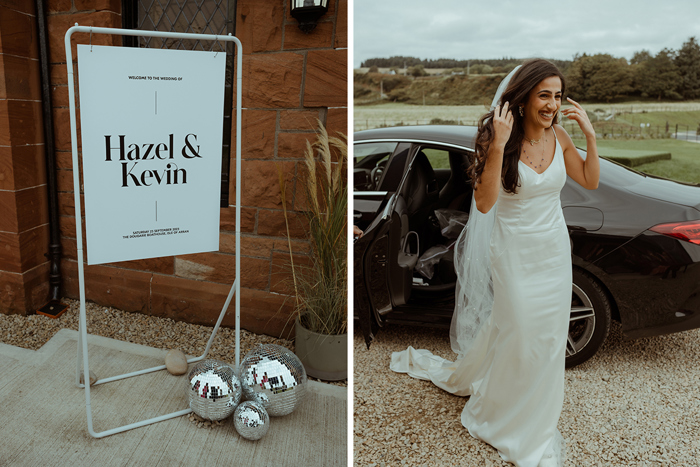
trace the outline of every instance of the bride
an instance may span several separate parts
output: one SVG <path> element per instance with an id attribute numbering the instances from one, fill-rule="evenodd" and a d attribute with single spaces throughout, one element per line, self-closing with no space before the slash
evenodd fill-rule
<path id="1" fill-rule="evenodd" d="M 480 119 L 476 142 L 476 154 L 469 170 L 474 192 L 469 220 L 456 245 L 455 266 L 458 276 L 455 311 L 450 332 L 453 350 L 459 355 L 455 362 L 442 359 L 425 350 L 408 349 L 392 355 L 391 370 L 427 380 L 456 395 L 469 396 L 460 419 L 471 435 L 492 445 L 503 459 L 519 467 L 562 466 L 565 455 L 564 441 L 556 426 L 563 406 L 565 354 L 571 299 L 572 269 L 569 237 L 561 207 L 560 192 L 568 176 L 587 189 L 597 189 L 600 171 L 594 130 L 585 112 L 579 104 L 568 98 L 571 106 L 560 113 L 577 122 L 586 137 L 587 157 L 582 159 L 566 131 L 556 123 L 565 90 L 564 76 L 552 63 L 540 58 L 526 62 L 505 78 L 494 100 L 495 107 Z"/>

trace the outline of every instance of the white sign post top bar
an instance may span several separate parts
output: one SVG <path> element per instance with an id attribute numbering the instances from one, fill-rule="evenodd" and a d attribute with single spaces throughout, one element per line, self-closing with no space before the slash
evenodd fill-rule
<path id="1" fill-rule="evenodd" d="M 236 368 L 240 362 L 240 256 L 241 144 L 242 61 L 242 47 L 239 39 L 230 35 L 225 36 L 206 34 L 178 33 L 83 26 L 76 25 L 68 29 L 65 35 L 65 45 L 68 81 L 72 155 L 77 248 L 80 306 L 76 384 L 85 389 L 88 432 L 93 437 L 100 438 L 190 413 L 190 408 L 100 432 L 93 431 L 89 384 L 79 384 L 81 360 L 82 355 L 82 374 L 86 375 L 84 380 L 89 383 L 89 363 L 87 337 L 83 253 L 82 223 L 80 191 L 80 183 L 75 95 L 75 86 L 72 62 L 71 37 L 73 33 L 80 32 L 96 34 L 138 36 L 230 42 L 234 42 L 236 46 L 236 183 L 235 234 L 235 279 L 202 356 L 188 359 L 188 363 L 199 361 L 205 359 L 232 299 L 235 293 L 235 314 Z M 165 369 L 164 365 L 150 368 L 98 380 L 94 384 L 102 384 Z"/>

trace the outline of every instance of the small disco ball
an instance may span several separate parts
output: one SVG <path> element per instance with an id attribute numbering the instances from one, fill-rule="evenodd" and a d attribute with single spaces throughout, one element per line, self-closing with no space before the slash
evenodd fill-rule
<path id="1" fill-rule="evenodd" d="M 281 416 L 289 414 L 296 409 L 302 400 L 307 388 L 307 376 L 303 365 L 296 355 L 285 347 L 273 344 L 261 344 L 246 355 L 239 368 L 239 377 L 243 388 L 243 392 L 246 399 L 260 403 L 267 411 L 270 416 Z"/>
<path id="2" fill-rule="evenodd" d="M 234 426 L 237 432 L 244 438 L 255 441 L 263 437 L 269 431 L 270 420 L 267 412 L 259 403 L 252 401 L 244 401 L 235 409 L 233 417 Z"/>
<path id="3" fill-rule="evenodd" d="M 200 417 L 210 420 L 221 420 L 231 415 L 240 401 L 242 391 L 242 387 L 233 367 L 220 361 L 208 359 L 199 362 L 193 366 L 187 375 L 187 385 L 186 390 L 190 408 Z"/>

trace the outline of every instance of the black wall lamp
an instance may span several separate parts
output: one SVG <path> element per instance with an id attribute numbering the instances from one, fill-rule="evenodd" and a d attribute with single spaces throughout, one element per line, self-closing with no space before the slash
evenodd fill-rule
<path id="1" fill-rule="evenodd" d="M 314 29 L 319 18 L 320 18 L 328 11 L 328 0 L 290 0 L 291 10 L 291 14 L 299 23 L 299 28 L 304 32 L 308 34 Z"/>

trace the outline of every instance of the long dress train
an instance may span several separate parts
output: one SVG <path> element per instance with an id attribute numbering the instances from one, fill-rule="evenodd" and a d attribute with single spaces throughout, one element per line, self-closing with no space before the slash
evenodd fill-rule
<path id="1" fill-rule="evenodd" d="M 493 281 L 494 301 L 490 318 L 480 329 L 465 357 L 455 362 L 445 360 L 425 350 L 409 349 L 392 354 L 391 370 L 430 381 L 446 391 L 462 396 L 470 395 L 460 419 L 471 435 L 486 442 L 498 450 L 501 457 L 519 467 L 537 467 L 544 458 L 553 458 L 555 465 L 564 465 L 564 442 L 556 427 L 563 406 L 565 352 L 571 300 L 572 269 L 569 237 L 561 207 L 560 192 L 567 178 L 562 150 L 555 136 L 555 155 L 549 167 L 540 175 L 523 162 L 519 162 L 520 186 L 515 195 L 500 191 L 490 247 L 491 273 Z"/>

